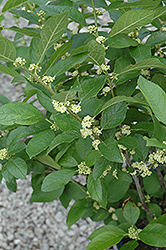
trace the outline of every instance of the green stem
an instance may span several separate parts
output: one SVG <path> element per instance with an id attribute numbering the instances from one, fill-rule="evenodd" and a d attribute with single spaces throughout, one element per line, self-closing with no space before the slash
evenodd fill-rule
<path id="1" fill-rule="evenodd" d="M 97 38 L 98 36 L 98 28 L 97 21 L 97 17 L 95 9 L 94 0 L 91 0 L 93 9 L 93 13 L 95 21 L 95 25 L 97 29 L 96 32 Z"/>

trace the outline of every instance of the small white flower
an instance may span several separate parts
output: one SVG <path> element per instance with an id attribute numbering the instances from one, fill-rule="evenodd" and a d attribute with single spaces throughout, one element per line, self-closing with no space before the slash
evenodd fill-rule
<path id="1" fill-rule="evenodd" d="M 96 39 L 96 40 L 99 44 L 103 44 L 106 40 L 107 39 L 103 36 L 98 36 Z"/>
<path id="2" fill-rule="evenodd" d="M 81 110 L 81 106 L 78 104 L 79 105 L 75 104 L 71 104 L 70 108 L 72 112 L 76 114 L 80 112 Z"/>
<path id="3" fill-rule="evenodd" d="M 13 64 L 15 67 L 20 66 L 22 67 L 23 66 L 26 64 L 26 60 L 25 59 L 21 57 L 17 57 L 15 60 L 15 62 Z"/>
<path id="4" fill-rule="evenodd" d="M 97 139 L 93 141 L 92 144 L 92 146 L 96 149 L 94 150 L 98 150 L 98 145 L 101 143 L 99 139 Z"/>

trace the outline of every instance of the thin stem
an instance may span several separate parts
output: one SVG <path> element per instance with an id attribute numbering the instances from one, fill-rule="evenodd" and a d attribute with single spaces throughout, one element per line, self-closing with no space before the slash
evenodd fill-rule
<path id="1" fill-rule="evenodd" d="M 31 72 L 25 67 L 23 66 L 22 68 L 30 75 L 39 83 L 53 95 L 55 95 L 55 93 L 49 86 L 45 85 L 39 77 Z"/>
<path id="2" fill-rule="evenodd" d="M 115 97 L 113 90 L 112 82 L 109 77 L 108 79 L 107 77 L 108 83 L 109 81 L 109 86 L 111 90 L 111 92 L 112 98 Z"/>
<path id="3" fill-rule="evenodd" d="M 142 205 L 145 210 L 150 216 L 153 219 L 155 219 L 155 216 L 150 209 L 146 203 L 143 195 L 139 181 L 139 180 L 136 175 L 132 175 L 132 177 L 135 183 L 139 197 Z M 130 167 L 132 167 L 130 159 L 128 155 L 128 154 L 127 150 L 124 154 L 126 159 L 127 165 Z"/>
<path id="4" fill-rule="evenodd" d="M 95 25 L 97 29 L 96 32 L 97 38 L 98 36 L 98 31 L 97 18 L 95 7 L 94 2 L 94 0 L 91 0 L 93 9 L 93 13 L 95 21 Z"/>
<path id="5" fill-rule="evenodd" d="M 79 116 L 75 114 L 69 109 L 66 110 L 74 117 L 75 117 L 81 124 L 82 120 Z"/>
<path id="6" fill-rule="evenodd" d="M 163 189 L 166 194 L 166 183 L 161 172 L 159 168 L 156 168 L 156 173 L 157 171 L 158 178 Z"/>

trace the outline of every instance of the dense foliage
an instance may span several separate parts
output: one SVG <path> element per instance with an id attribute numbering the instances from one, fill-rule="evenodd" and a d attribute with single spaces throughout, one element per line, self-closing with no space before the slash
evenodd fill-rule
<path id="1" fill-rule="evenodd" d="M 0 66 L 0 71 L 13 77 L 12 83 L 27 83 L 21 100 L 13 102 L 0 94 L 0 160 L 1 166 L 0 179 L 4 178 L 7 186 L 13 193 L 17 191 L 17 179 L 26 179 L 27 175 L 31 174 L 33 191 L 30 202 L 49 202 L 59 198 L 63 206 L 67 208 L 71 200 L 75 201 L 68 214 L 67 221 L 69 228 L 79 219 L 89 217 L 94 221 L 104 221 L 105 225 L 91 234 L 87 250 L 101 250 L 123 241 L 123 246 L 119 249 L 136 249 L 139 244 L 146 245 L 158 247 L 166 247 L 166 200 L 166 96 L 166 58 L 165 54 L 166 32 L 166 1 L 154 0 L 130 0 L 126 2 L 119 0 L 106 1 L 102 0 L 59 0 L 55 1 L 41 0 L 8 0 L 3 7 L 0 17 L 1 24 L 0 47 L 0 60 L 4 62 Z M 14 42 L 10 41 L 3 36 L 3 14 L 7 11 L 11 12 L 18 26 L 7 28 L 15 32 Z M 27 27 L 19 28 L 19 16 L 29 21 Z M 108 13 L 107 24 L 101 26 L 102 16 Z M 42 112 L 33 104 L 38 102 L 43 108 Z M 77 177 L 83 174 L 83 180 Z"/>

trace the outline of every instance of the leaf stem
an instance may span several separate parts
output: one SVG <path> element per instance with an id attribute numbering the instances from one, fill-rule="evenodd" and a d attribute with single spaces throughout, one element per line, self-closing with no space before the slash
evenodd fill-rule
<path id="1" fill-rule="evenodd" d="M 152 219 L 153 219 L 157 218 L 155 216 L 150 209 L 146 203 L 143 195 L 139 181 L 139 180 L 136 175 L 132 175 L 132 177 L 135 183 L 138 194 L 143 207 L 148 214 L 149 214 Z M 132 167 L 131 162 L 128 155 L 128 152 L 125 152 L 124 154 L 126 159 L 127 165 L 130 167 Z"/>
<path id="2" fill-rule="evenodd" d="M 93 9 L 93 13 L 95 21 L 95 25 L 97 29 L 96 32 L 97 38 L 98 36 L 98 28 L 97 21 L 97 17 L 95 9 L 94 0 L 91 0 Z"/>

